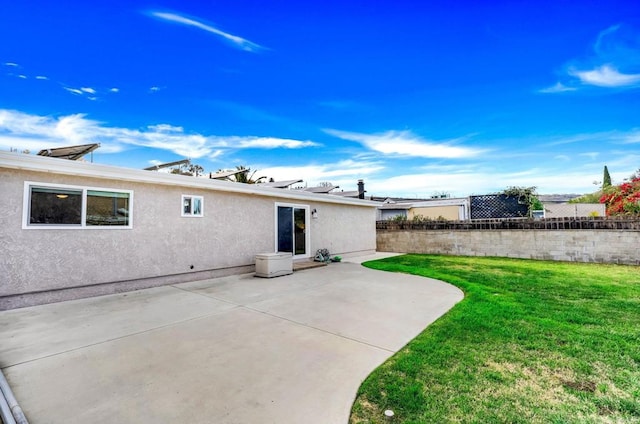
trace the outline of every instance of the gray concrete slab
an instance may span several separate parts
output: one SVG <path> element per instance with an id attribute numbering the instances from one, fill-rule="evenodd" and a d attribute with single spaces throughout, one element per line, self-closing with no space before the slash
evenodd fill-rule
<path id="1" fill-rule="evenodd" d="M 176 285 L 131 293 L 0 312 L 0 363 L 17 398 L 31 423 L 269 423 L 346 423 L 359 384 L 375 368 L 462 298 L 462 293 L 453 286 L 426 278 L 369 270 L 355 263 L 365 259 L 349 259 L 345 262 L 266 280 L 244 275 Z"/>
<path id="2" fill-rule="evenodd" d="M 125 293 L 76 300 L 0 312 L 0 367 L 4 368 L 18 364 L 127 336 L 207 315 L 221 312 L 236 307 L 234 304 L 201 296 L 168 286 Z"/>

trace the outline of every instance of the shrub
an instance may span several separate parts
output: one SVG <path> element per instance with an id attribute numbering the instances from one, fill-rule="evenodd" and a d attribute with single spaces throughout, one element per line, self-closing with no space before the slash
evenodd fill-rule
<path id="1" fill-rule="evenodd" d="M 608 187 L 599 200 L 602 203 L 606 204 L 606 209 L 607 215 L 613 216 L 616 215 L 640 215 L 640 177 L 636 177 L 620 185 Z"/>

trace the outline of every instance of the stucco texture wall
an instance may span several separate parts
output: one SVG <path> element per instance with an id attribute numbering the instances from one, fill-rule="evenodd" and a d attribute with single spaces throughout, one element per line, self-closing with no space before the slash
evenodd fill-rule
<path id="1" fill-rule="evenodd" d="M 0 296 L 5 296 L 143 279 L 254 265 L 255 254 L 275 251 L 275 202 L 301 203 L 277 198 L 174 186 L 77 177 L 47 173 L 0 169 L 0 192 L 5 200 L 0 205 L 0 274 L 2 278 Z M 132 190 L 133 229 L 92 228 L 88 229 L 22 229 L 24 181 Z M 327 247 L 337 252 L 375 250 L 375 208 L 308 203 L 319 211 L 319 219 L 310 220 L 312 249 Z M 204 218 L 181 217 L 181 198 L 183 194 L 204 196 Z M 351 235 L 366 232 L 357 237 Z"/>
<path id="2" fill-rule="evenodd" d="M 582 262 L 614 263 L 640 265 L 640 232 L 625 230 L 543 230 L 449 231 L 395 231 L 377 230 L 377 247 L 379 251 L 477 256 L 492 256 Z"/>
<path id="3" fill-rule="evenodd" d="M 371 207 L 346 207 L 341 205 L 322 203 L 311 203 L 311 210 L 317 209 L 317 219 L 311 219 L 311 254 L 314 255 L 317 249 L 326 248 L 331 254 L 344 255 L 375 251 L 376 245 L 376 209 Z"/>

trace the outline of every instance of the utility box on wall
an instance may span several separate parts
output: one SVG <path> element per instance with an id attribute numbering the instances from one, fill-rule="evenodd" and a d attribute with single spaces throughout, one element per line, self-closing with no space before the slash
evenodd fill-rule
<path id="1" fill-rule="evenodd" d="M 255 260 L 255 276 L 258 277 L 269 278 L 293 274 L 293 263 L 292 254 L 288 252 L 279 252 L 277 253 L 265 253 L 256 255 Z"/>

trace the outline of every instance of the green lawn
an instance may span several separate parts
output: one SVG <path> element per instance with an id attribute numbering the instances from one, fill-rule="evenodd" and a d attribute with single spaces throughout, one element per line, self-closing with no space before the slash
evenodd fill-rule
<path id="1" fill-rule="evenodd" d="M 581 264 L 498 258 L 459 257 L 426 255 L 407 255 L 367 263 L 368 268 L 415 274 L 449 282 L 463 290 L 466 298 L 427 329 L 368 377 L 361 387 L 353 407 L 350 423 L 640 423 L 640 267 L 593 264 Z M 384 412 L 387 408 L 396 412 L 393 420 L 385 419 Z"/>

